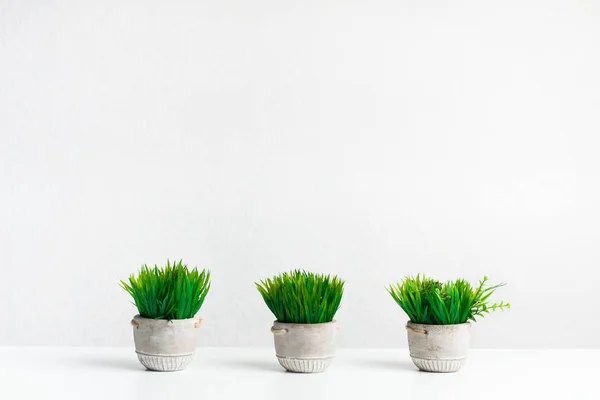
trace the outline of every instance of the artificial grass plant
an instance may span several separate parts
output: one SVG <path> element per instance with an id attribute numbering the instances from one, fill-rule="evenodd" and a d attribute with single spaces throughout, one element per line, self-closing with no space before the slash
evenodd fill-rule
<path id="1" fill-rule="evenodd" d="M 165 319 L 169 320 L 193 318 L 201 307 L 210 288 L 210 271 L 205 269 L 199 272 L 196 268 L 190 269 L 180 261 L 171 263 L 167 261 L 166 267 L 155 266 L 151 268 L 146 265 L 142 266 L 137 276 L 131 275 L 128 283 L 120 280 L 120 285 L 131 295 L 141 317 L 153 319 Z"/>
<path id="2" fill-rule="evenodd" d="M 476 317 L 482 317 L 492 311 L 510 308 L 510 303 L 490 303 L 489 297 L 494 293 L 496 289 L 504 285 L 503 283 L 493 286 L 487 286 L 488 277 L 484 277 L 475 289 L 469 282 L 462 279 L 442 283 L 436 280 L 417 275 L 416 278 L 410 277 L 404 278 L 401 283 L 389 286 L 388 291 L 397 303 L 405 312 L 413 323 L 437 325 L 462 324 L 470 320 L 475 321 Z"/>
<path id="3" fill-rule="evenodd" d="M 336 276 L 317 274 L 300 270 L 294 270 L 290 272 L 280 274 L 269 279 L 265 279 L 255 283 L 266 304 L 279 322 L 313 324 L 331 322 L 340 305 L 344 282 Z"/>

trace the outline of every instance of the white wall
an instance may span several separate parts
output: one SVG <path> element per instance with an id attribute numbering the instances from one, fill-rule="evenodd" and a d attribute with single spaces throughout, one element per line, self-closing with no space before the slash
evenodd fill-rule
<path id="1" fill-rule="evenodd" d="M 200 314 L 206 317 L 200 345 L 271 346 L 270 324 L 272 317 L 253 286 L 253 281 L 296 267 L 340 274 L 348 284 L 338 319 L 342 323 L 341 346 L 405 347 L 404 316 L 383 288 L 407 274 L 423 272 L 445 279 L 462 276 L 475 281 L 487 273 L 493 282 L 508 282 L 495 298 L 512 301 L 513 310 L 488 317 L 475 327 L 474 347 L 599 347 L 600 215 L 600 7 L 596 1 L 511 0 L 502 2 L 269 0 L 181 1 L 14 1 L 0 0 L 0 345 L 132 345 L 130 318 L 136 311 L 116 282 L 146 263 L 161 263 L 173 257 L 213 270 L 213 288 Z"/>

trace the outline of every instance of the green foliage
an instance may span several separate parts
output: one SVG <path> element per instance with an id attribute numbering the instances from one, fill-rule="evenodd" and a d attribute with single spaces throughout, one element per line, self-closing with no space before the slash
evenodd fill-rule
<path id="1" fill-rule="evenodd" d="M 407 277 L 400 283 L 391 286 L 387 289 L 396 302 L 406 313 L 412 323 L 439 325 L 460 324 L 465 323 L 469 320 L 475 321 L 475 317 L 482 317 L 487 314 L 498 309 L 510 308 L 510 304 L 502 302 L 490 304 L 489 298 L 496 289 L 504 285 L 503 283 L 493 286 L 486 286 L 488 278 L 484 277 L 475 290 L 470 283 L 462 279 L 442 283 L 436 280 L 417 275 L 417 278 Z"/>
<path id="2" fill-rule="evenodd" d="M 121 280 L 119 285 L 128 292 L 132 297 L 141 317 L 155 319 L 165 319 L 169 320 L 193 318 L 201 307 L 210 288 L 210 271 L 206 270 L 199 271 L 195 268 L 191 270 L 180 261 L 171 264 L 168 260 L 166 266 L 161 269 L 157 266 L 150 268 L 146 265 L 142 266 L 137 277 L 132 274 L 129 278 L 129 284 Z"/>
<path id="3" fill-rule="evenodd" d="M 280 322 L 313 324 L 331 322 L 340 305 L 344 282 L 336 276 L 321 275 L 299 270 L 295 270 L 288 273 L 283 273 L 270 279 L 261 280 L 256 286 L 270 310 Z"/>

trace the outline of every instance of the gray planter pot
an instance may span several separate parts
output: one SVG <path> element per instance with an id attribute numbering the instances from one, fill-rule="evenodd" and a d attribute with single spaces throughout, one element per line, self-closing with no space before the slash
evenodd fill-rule
<path id="1" fill-rule="evenodd" d="M 277 359 L 282 366 L 287 370 L 292 372 L 309 373 L 324 372 L 332 362 L 335 352 L 335 339 L 339 328 L 336 321 L 318 324 L 302 324 L 284 323 L 275 321 L 271 330 L 274 335 L 274 341 Z"/>
<path id="2" fill-rule="evenodd" d="M 195 352 L 199 328 L 202 322 L 202 318 L 197 318 L 178 320 L 156 320 L 144 318 L 136 315 L 131 322 L 133 328 L 135 347 L 140 363 L 150 370 L 159 371 L 176 371 L 184 369 L 192 360 Z"/>
<path id="3" fill-rule="evenodd" d="M 456 372 L 463 366 L 466 360 L 470 338 L 470 323 L 451 325 L 432 325 L 416 324 L 409 321 L 406 326 L 408 336 L 409 352 L 414 364 L 421 370 L 431 372 Z"/>

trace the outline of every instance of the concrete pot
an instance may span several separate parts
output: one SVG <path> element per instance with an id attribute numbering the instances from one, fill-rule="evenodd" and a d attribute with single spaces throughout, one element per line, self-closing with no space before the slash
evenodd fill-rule
<path id="1" fill-rule="evenodd" d="M 409 321 L 406 326 L 408 336 L 409 350 L 413 363 L 421 370 L 431 372 L 456 372 L 463 366 L 466 360 L 469 345 L 470 335 L 470 323 L 451 325 L 432 325 L 416 324 Z"/>
<path id="2" fill-rule="evenodd" d="M 184 369 L 192 360 L 195 352 L 198 333 L 198 329 L 203 320 L 196 318 L 177 320 L 156 320 L 144 318 L 136 315 L 131 322 L 133 328 L 135 347 L 140 363 L 150 370 L 159 371 L 176 371 Z"/>
<path id="3" fill-rule="evenodd" d="M 286 323 L 275 321 L 271 330 L 274 335 L 274 341 L 277 359 L 282 366 L 287 370 L 292 372 L 309 373 L 324 372 L 332 362 L 335 351 L 335 338 L 339 329 L 336 320 L 328 323 L 312 324 L 302 324 Z"/>

